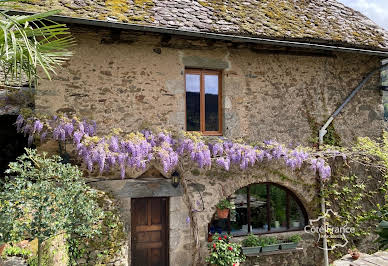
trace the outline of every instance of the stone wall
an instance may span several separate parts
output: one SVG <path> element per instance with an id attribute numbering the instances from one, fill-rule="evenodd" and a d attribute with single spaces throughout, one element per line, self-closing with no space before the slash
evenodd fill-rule
<path id="1" fill-rule="evenodd" d="M 320 210 L 317 194 L 318 188 L 315 176 L 308 167 L 300 170 L 294 171 L 287 170 L 283 163 L 274 161 L 270 163 L 264 163 L 244 171 L 239 171 L 239 169 L 232 169 L 229 173 L 215 167 L 211 170 L 200 170 L 186 166 L 187 171 L 183 173 L 186 186 L 186 192 L 188 196 L 192 211 L 191 215 L 192 221 L 192 229 L 194 233 L 193 250 L 197 250 L 198 253 L 194 253 L 193 260 L 204 264 L 204 258 L 208 255 L 207 244 L 208 225 L 216 211 L 216 204 L 221 200 L 231 195 L 237 190 L 250 184 L 269 182 L 277 184 L 286 187 L 296 195 L 305 208 L 309 218 L 317 217 Z M 311 238 L 307 235 L 303 246 L 306 250 L 298 255 L 298 260 L 301 265 L 318 265 L 319 263 L 321 250 L 313 247 Z M 268 263 L 262 265 L 277 265 L 271 264 L 276 256 L 269 256 L 259 259 Z M 286 262 L 289 254 L 285 254 L 277 258 L 283 258 Z M 197 246 L 195 242 L 195 233 L 197 233 L 199 242 Z M 249 265 L 255 259 L 249 259 L 244 265 Z M 297 265 L 293 262 L 288 265 Z M 235 239 L 239 241 L 243 239 L 239 238 Z M 305 253 L 307 249 L 310 253 Z"/>
<path id="2" fill-rule="evenodd" d="M 77 42 L 72 59 L 53 77 L 53 81 L 41 80 L 36 99 L 36 110 L 44 112 L 53 113 L 63 111 L 96 120 L 102 131 L 107 131 L 114 127 L 120 127 L 127 131 L 137 130 L 145 126 L 173 127 L 175 129 L 184 129 L 185 121 L 185 105 L 184 68 L 203 68 L 223 70 L 223 100 L 224 136 L 252 140 L 276 139 L 281 142 L 306 144 L 317 137 L 317 130 L 358 84 L 368 72 L 380 65 L 378 57 L 348 53 L 327 53 L 308 51 L 269 50 L 269 47 L 192 39 L 92 28 L 73 27 L 72 31 Z M 380 136 L 382 127 L 383 111 L 378 74 L 355 97 L 334 122 L 336 132 L 344 144 L 353 141 L 356 136 Z"/>
<path id="3" fill-rule="evenodd" d="M 42 80 L 36 95 L 36 108 L 39 112 L 54 113 L 60 112 L 75 113 L 79 116 L 96 120 L 100 132 L 107 132 L 114 127 L 120 127 L 127 132 L 155 126 L 185 129 L 185 105 L 184 68 L 218 69 L 223 71 L 223 135 L 230 138 L 244 138 L 249 141 L 261 141 L 267 139 L 274 139 L 285 143 L 306 145 L 316 140 L 319 127 L 342 102 L 368 72 L 380 65 L 378 58 L 370 56 L 340 53 L 327 53 L 311 51 L 272 49 L 262 46 L 180 38 L 122 31 L 93 28 L 71 27 L 77 41 L 72 58 L 52 81 Z M 264 164 L 242 172 L 238 168 L 226 173 L 220 169 L 200 170 L 186 166 L 181 170 L 183 195 L 163 195 L 170 197 L 170 265 L 203 265 L 207 252 L 207 227 L 215 211 L 215 206 L 218 201 L 229 196 L 238 189 L 252 183 L 273 182 L 287 187 L 300 199 L 310 217 L 316 217 L 319 209 L 315 174 L 308 169 L 291 172 L 275 162 Z M 377 74 L 356 96 L 335 121 L 335 126 L 331 134 L 344 144 L 353 142 L 356 136 L 381 136 L 383 112 Z M 304 236 L 303 250 L 297 262 L 290 254 L 248 260 L 245 265 L 257 263 L 268 265 L 289 261 L 289 265 L 317 265 L 322 258 L 319 249 L 313 247 L 312 240 Z M 125 227 L 127 246 L 130 251 L 131 197 L 135 197 L 130 190 L 122 193 L 124 185 L 118 182 L 136 182 L 140 180 L 129 180 L 119 181 L 112 180 L 94 183 L 105 185 L 104 191 L 120 191 L 115 196 L 120 202 L 119 210 Z M 126 254 L 127 262 L 130 263 L 130 254 Z M 203 200 L 202 207 L 196 203 Z"/>
<path id="4" fill-rule="evenodd" d="M 169 197 L 169 255 L 170 265 L 192 265 L 192 244 L 193 240 L 191 226 L 186 220 L 189 215 L 189 211 L 187 202 L 185 202 L 186 198 L 182 190 L 181 186 L 174 188 L 169 180 L 160 175 L 157 176 L 155 169 L 151 167 L 136 179 L 94 181 L 91 185 L 101 190 L 106 191 L 113 197 L 118 204 L 116 210 L 120 213 L 121 221 L 124 225 L 126 237 L 126 244 L 121 246 L 129 251 L 131 248 L 131 198 L 156 197 Z M 127 255 L 120 259 L 121 264 L 113 264 L 116 265 L 131 265 L 131 254 L 121 253 Z M 119 257 L 115 256 L 116 260 Z"/>

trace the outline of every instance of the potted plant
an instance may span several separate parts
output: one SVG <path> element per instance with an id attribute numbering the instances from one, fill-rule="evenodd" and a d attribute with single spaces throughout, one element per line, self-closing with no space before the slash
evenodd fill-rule
<path id="1" fill-rule="evenodd" d="M 225 199 L 223 200 L 222 200 L 216 205 L 217 209 L 217 215 L 219 219 L 225 219 L 227 218 L 229 214 L 229 210 L 233 207 L 233 205 L 229 200 Z"/>
<path id="2" fill-rule="evenodd" d="M 274 228 L 279 228 L 280 227 L 280 223 L 277 219 L 274 223 Z"/>
<path id="3" fill-rule="evenodd" d="M 351 255 L 352 259 L 356 260 L 359 259 L 360 255 L 360 253 L 357 248 L 352 248 L 348 250 L 348 253 Z"/>
<path id="4" fill-rule="evenodd" d="M 292 221 L 291 223 L 293 228 L 300 228 L 300 224 L 301 225 L 300 221 Z"/>
<path id="5" fill-rule="evenodd" d="M 285 250 L 294 249 L 296 248 L 298 244 L 302 239 L 300 235 L 292 235 L 284 242 L 280 244 L 280 249 Z"/>
<path id="6" fill-rule="evenodd" d="M 210 265 L 239 266 L 239 263 L 245 261 L 245 256 L 241 252 L 241 245 L 237 243 L 230 243 L 230 237 L 226 235 L 223 236 L 215 235 L 214 234 L 212 243 L 208 245 L 210 255 L 205 259 Z"/>
<path id="7" fill-rule="evenodd" d="M 247 238 L 242 241 L 242 251 L 244 255 L 248 255 L 260 253 L 261 252 L 261 248 L 260 243 L 258 237 L 252 234 L 249 234 Z"/>
<path id="8" fill-rule="evenodd" d="M 275 251 L 279 250 L 279 241 L 274 237 L 262 237 L 258 239 L 261 241 L 262 248 L 262 252 L 268 252 Z"/>

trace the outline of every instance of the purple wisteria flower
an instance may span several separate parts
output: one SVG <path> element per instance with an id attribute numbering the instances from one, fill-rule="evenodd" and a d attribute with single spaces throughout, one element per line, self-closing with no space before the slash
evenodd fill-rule
<path id="1" fill-rule="evenodd" d="M 59 141 L 68 141 L 74 144 L 78 154 L 81 158 L 89 171 L 97 170 L 101 173 L 114 168 L 120 169 L 120 175 L 123 179 L 126 174 L 126 169 L 138 170 L 145 169 L 150 162 L 159 162 L 166 173 L 173 171 L 177 166 L 179 161 L 184 158 L 189 158 L 200 168 L 211 168 L 213 161 L 224 170 L 228 171 L 234 166 L 243 170 L 253 166 L 257 163 L 274 160 L 283 161 L 286 166 L 293 170 L 301 168 L 303 164 L 309 164 L 312 171 L 316 172 L 324 180 L 330 177 L 331 173 L 330 167 L 323 158 L 317 158 L 301 147 L 293 148 L 282 145 L 273 140 L 265 141 L 262 145 L 256 146 L 248 145 L 221 138 L 213 142 L 205 142 L 204 138 L 198 134 L 184 133 L 182 137 L 174 138 L 168 131 L 161 131 L 156 134 L 148 130 L 121 136 L 122 131 L 118 130 L 105 137 L 98 137 L 96 123 L 84 120 L 80 122 L 77 118 L 69 118 L 65 116 L 53 117 L 49 119 L 26 118 L 19 114 L 15 124 L 18 131 L 24 133 L 28 138 L 29 146 L 33 143 L 34 137 L 40 137 L 41 142 L 50 137 Z M 335 155 L 337 151 L 329 151 Z M 338 152 L 338 157 L 342 155 Z"/>

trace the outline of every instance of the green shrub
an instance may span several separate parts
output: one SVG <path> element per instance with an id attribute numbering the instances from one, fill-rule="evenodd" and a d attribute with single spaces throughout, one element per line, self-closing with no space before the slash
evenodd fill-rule
<path id="1" fill-rule="evenodd" d="M 217 265 L 228 266 L 234 265 L 236 263 L 245 261 L 245 257 L 241 251 L 241 245 L 237 243 L 233 243 L 229 242 L 229 238 L 226 234 L 224 237 L 219 236 L 218 238 L 213 238 L 212 243 L 208 245 L 209 251 L 209 255 L 206 259 L 206 262 Z"/>
<path id="2" fill-rule="evenodd" d="M 377 240 L 378 241 L 380 245 L 380 249 L 383 249 L 388 248 L 388 221 L 381 221 L 379 225 L 378 226 L 377 235 L 378 233 L 379 237 Z"/>
<path id="3" fill-rule="evenodd" d="M 222 210 L 225 209 L 232 209 L 234 206 L 229 200 L 225 199 L 223 200 L 221 200 L 216 206 L 217 208 Z"/>
<path id="4" fill-rule="evenodd" d="M 290 242 L 299 243 L 302 239 L 300 235 L 297 234 L 295 235 L 290 236 L 287 240 Z"/>
<path id="5" fill-rule="evenodd" d="M 245 247 L 255 247 L 260 246 L 259 240 L 258 237 L 252 234 L 249 234 L 247 238 L 242 241 L 242 246 Z"/>
<path id="6" fill-rule="evenodd" d="M 26 149 L 26 154 L 18 157 L 17 162 L 9 163 L 9 168 L 6 172 L 5 182 L 0 185 L 0 242 L 15 242 L 25 239 L 38 239 L 38 264 L 41 264 L 42 242 L 53 236 L 63 233 L 76 234 L 87 237 L 91 237 L 100 232 L 99 221 L 103 218 L 104 214 L 97 202 L 97 192 L 86 185 L 79 167 L 68 164 L 62 164 L 59 156 L 48 157 L 46 153 L 38 154 L 36 150 Z"/>
<path id="7" fill-rule="evenodd" d="M 279 240 L 275 237 L 269 237 L 263 236 L 258 238 L 259 242 L 259 246 L 264 246 L 262 247 L 272 245 L 279 243 Z"/>
<path id="8" fill-rule="evenodd" d="M 2 257 L 5 258 L 8 256 L 15 256 L 24 258 L 28 258 L 32 254 L 29 250 L 21 248 L 22 247 L 8 245 L 3 251 Z"/>

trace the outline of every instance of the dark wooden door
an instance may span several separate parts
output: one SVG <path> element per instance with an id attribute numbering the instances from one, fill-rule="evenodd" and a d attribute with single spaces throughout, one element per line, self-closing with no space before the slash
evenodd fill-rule
<path id="1" fill-rule="evenodd" d="M 131 237 L 132 263 L 133 266 L 168 266 L 168 198 L 139 198 L 137 199 L 131 199 L 131 229 L 132 233 Z"/>

